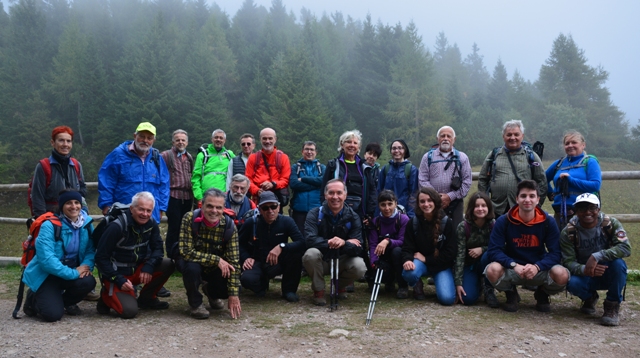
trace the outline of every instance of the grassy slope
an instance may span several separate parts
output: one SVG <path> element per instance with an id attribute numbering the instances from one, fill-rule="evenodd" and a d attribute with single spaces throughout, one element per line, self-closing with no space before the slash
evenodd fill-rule
<path id="1" fill-rule="evenodd" d="M 603 198 L 603 210 L 607 213 L 640 213 L 640 180 L 629 180 L 615 181 L 604 181 L 601 193 Z M 26 236 L 27 231 L 25 226 L 20 225 L 0 224 L 0 256 L 21 256 L 21 243 Z M 26 203 L 26 191 L 16 193 L 0 193 L 0 217 L 27 217 L 29 213 Z M 636 243 L 636 238 L 640 238 L 640 223 L 626 223 L 624 225 L 632 244 L 632 255 L 627 260 L 629 268 L 640 269 L 640 256 L 635 253 L 640 252 Z M 602 160 L 601 165 L 604 171 L 640 170 L 640 164 L 623 161 Z M 98 213 L 97 204 L 97 192 L 91 192 L 89 196 L 89 207 L 93 214 Z M 551 210 L 551 206 L 547 202 L 544 207 L 547 211 Z M 470 191 L 473 192 L 477 189 L 477 183 L 475 182 Z M 473 171 L 479 171 L 480 167 L 474 167 Z M 546 162 L 544 167 L 548 167 L 551 162 Z"/>

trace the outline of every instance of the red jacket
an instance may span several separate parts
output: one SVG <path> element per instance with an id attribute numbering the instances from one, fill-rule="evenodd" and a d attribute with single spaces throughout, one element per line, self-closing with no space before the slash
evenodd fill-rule
<path id="1" fill-rule="evenodd" d="M 266 181 L 271 182 L 275 182 L 276 186 L 273 190 L 285 189 L 289 184 L 289 179 L 291 172 L 289 157 L 281 151 L 276 148 L 269 154 L 263 150 L 251 154 L 248 159 L 246 164 L 245 175 L 250 179 L 250 187 L 249 192 L 256 199 L 261 184 Z M 267 167 L 263 159 L 266 158 L 269 168 L 269 172 L 267 172 Z"/>

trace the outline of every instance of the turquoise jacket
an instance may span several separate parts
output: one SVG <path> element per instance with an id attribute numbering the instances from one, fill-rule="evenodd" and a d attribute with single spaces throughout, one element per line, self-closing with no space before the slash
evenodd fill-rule
<path id="1" fill-rule="evenodd" d="M 49 275 L 54 275 L 66 280 L 74 280 L 79 278 L 79 274 L 77 270 L 64 265 L 61 260 L 64 259 L 63 244 L 66 248 L 73 236 L 73 230 L 70 225 L 65 220 L 61 220 L 62 224 L 61 233 L 61 241 L 56 241 L 54 237 L 54 229 L 53 225 L 49 220 L 43 223 L 36 241 L 36 254 L 26 267 L 23 278 L 23 282 L 30 287 L 32 291 L 36 291 Z M 83 212 L 85 223 L 84 227 L 80 229 L 80 239 L 78 256 L 80 265 L 88 265 L 91 270 L 93 270 L 94 264 L 95 248 L 89 234 L 93 232 L 92 220 L 94 220 Z"/>

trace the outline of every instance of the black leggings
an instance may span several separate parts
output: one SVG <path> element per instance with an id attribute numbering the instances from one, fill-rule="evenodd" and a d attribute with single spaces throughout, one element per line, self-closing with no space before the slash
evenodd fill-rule
<path id="1" fill-rule="evenodd" d="M 73 280 L 65 280 L 57 276 L 49 275 L 35 293 L 32 293 L 33 302 L 28 296 L 27 301 L 44 320 L 48 322 L 53 322 L 61 319 L 64 313 L 64 308 L 78 303 L 90 292 L 96 287 L 96 279 L 92 276 L 87 276 Z"/>

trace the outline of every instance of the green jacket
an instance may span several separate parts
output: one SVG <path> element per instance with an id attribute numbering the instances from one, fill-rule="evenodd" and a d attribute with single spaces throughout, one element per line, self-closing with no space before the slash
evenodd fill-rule
<path id="1" fill-rule="evenodd" d="M 483 253 L 486 253 L 491 233 L 495 220 L 491 220 L 490 222 L 486 222 L 484 226 L 480 228 L 472 221 L 465 219 L 457 226 L 457 232 L 458 248 L 455 266 L 454 267 L 454 281 L 456 286 L 462 286 L 463 282 L 463 272 L 465 266 L 469 266 L 475 263 L 479 263 L 480 258 L 476 259 L 471 258 L 468 254 L 468 250 L 474 248 L 481 247 Z M 469 227 L 469 237 L 467 240 L 465 229 L 465 221 Z"/>
<path id="2" fill-rule="evenodd" d="M 560 234 L 560 242 L 562 253 L 562 265 L 566 267 L 572 275 L 583 276 L 586 262 L 592 254 L 598 262 L 607 262 L 616 259 L 630 256 L 631 252 L 631 247 L 625 231 L 620 222 L 614 218 L 606 216 L 601 212 L 598 218 L 598 226 L 597 237 L 587 237 L 581 233 L 582 229 L 579 223 L 578 217 L 574 216 Z"/>
<path id="3" fill-rule="evenodd" d="M 206 190 L 213 187 L 226 193 L 226 182 L 228 167 L 231 159 L 235 157 L 234 153 L 224 147 L 219 151 L 216 150 L 213 144 L 209 144 L 207 150 L 209 157 L 203 168 L 204 154 L 201 152 L 197 155 L 191 180 L 195 199 L 199 201 L 202 200 L 203 195 Z"/>

